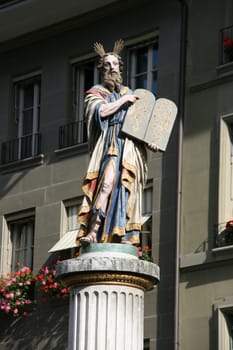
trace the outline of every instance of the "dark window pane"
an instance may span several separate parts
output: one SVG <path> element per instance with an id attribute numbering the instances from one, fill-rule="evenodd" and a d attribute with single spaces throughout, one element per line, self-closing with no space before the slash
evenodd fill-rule
<path id="1" fill-rule="evenodd" d="M 33 84 L 31 84 L 24 87 L 24 108 L 28 108 L 33 106 L 34 89 L 34 88 Z"/>
<path id="2" fill-rule="evenodd" d="M 136 74 L 142 72 L 146 72 L 147 70 L 147 68 L 148 52 L 147 48 L 141 48 L 136 51 L 137 60 L 136 69 Z"/>
<path id="3" fill-rule="evenodd" d="M 89 65 L 84 71 L 84 90 L 86 91 L 92 87 L 94 82 L 94 75 L 93 68 L 93 64 Z"/>
<path id="4" fill-rule="evenodd" d="M 136 88 L 142 88 L 147 89 L 147 75 L 145 74 L 140 76 L 139 76 L 135 78 L 136 86 Z"/>
<path id="5" fill-rule="evenodd" d="M 153 72 L 152 81 L 152 91 L 155 95 L 157 91 L 157 72 Z"/>
<path id="6" fill-rule="evenodd" d="M 21 136 L 27 135 L 32 133 L 33 129 L 33 109 L 30 109 L 23 112 L 23 135 Z"/>
<path id="7" fill-rule="evenodd" d="M 158 66 L 158 49 L 157 44 L 154 44 L 153 47 L 153 58 L 152 69 L 156 69 Z"/>

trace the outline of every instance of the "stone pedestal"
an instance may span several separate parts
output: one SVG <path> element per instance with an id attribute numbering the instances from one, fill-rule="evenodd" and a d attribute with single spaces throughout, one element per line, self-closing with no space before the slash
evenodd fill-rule
<path id="1" fill-rule="evenodd" d="M 129 245 L 117 244 L 93 244 L 81 251 L 80 257 L 64 261 L 57 266 L 57 275 L 70 290 L 69 344 L 69 350 L 143 350 L 144 297 L 144 292 L 151 289 L 158 283 L 159 277 L 159 267 L 153 263 L 138 259 L 137 252 L 137 248 Z"/>

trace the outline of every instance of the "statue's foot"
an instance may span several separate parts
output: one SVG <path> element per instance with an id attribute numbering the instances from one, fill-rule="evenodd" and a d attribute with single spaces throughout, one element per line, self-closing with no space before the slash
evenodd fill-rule
<path id="1" fill-rule="evenodd" d="M 122 244 L 126 244 L 133 245 L 133 243 L 131 241 L 122 239 L 121 242 Z"/>
<path id="2" fill-rule="evenodd" d="M 81 246 L 86 247 L 90 245 L 92 243 L 97 243 L 96 236 L 95 234 L 89 234 L 85 236 L 80 238 L 80 242 Z"/>

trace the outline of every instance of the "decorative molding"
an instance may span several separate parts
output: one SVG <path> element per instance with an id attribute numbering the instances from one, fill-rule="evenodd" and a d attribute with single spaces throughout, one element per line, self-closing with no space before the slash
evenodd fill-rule
<path id="1" fill-rule="evenodd" d="M 67 286 L 72 288 L 83 285 L 108 284 L 118 284 L 128 286 L 133 286 L 144 290 L 150 290 L 159 282 L 159 267 L 154 263 L 139 259 L 134 253 L 138 251 L 136 247 L 123 244 L 103 243 L 96 244 L 91 244 L 88 248 L 83 250 L 78 258 L 65 260 L 56 265 L 57 274 L 57 278 L 62 281 Z"/>
<path id="2" fill-rule="evenodd" d="M 184 255 L 180 257 L 180 270 L 183 271 L 192 271 L 209 268 L 215 265 L 220 266 L 220 264 L 228 264 L 232 263 L 233 259 L 232 250 L 233 252 L 233 246 L 224 246 L 226 247 L 215 248 L 210 251 L 208 251 L 197 253 L 192 253 Z"/>
<path id="3" fill-rule="evenodd" d="M 233 80 L 233 71 L 232 73 L 226 76 L 214 79 L 194 85 L 190 87 L 190 92 L 194 93 L 207 89 L 217 86 Z"/>
<path id="4" fill-rule="evenodd" d="M 66 287 L 71 288 L 77 288 L 78 286 L 97 285 L 121 285 L 130 287 L 134 287 L 144 290 L 142 291 L 147 291 L 153 289 L 154 284 L 152 279 L 147 278 L 142 276 L 137 276 L 130 273 L 125 274 L 120 272 L 121 273 L 101 272 L 93 273 L 76 274 L 72 274 L 62 277 L 62 282 Z"/>
<path id="5" fill-rule="evenodd" d="M 206 89 L 212 88 L 221 84 L 225 84 L 225 83 L 233 80 L 233 63 L 231 63 L 221 66 L 219 66 L 216 68 L 219 75 L 219 76 L 213 79 L 195 84 L 189 87 L 190 92 L 194 93 L 199 92 Z"/>
<path id="6" fill-rule="evenodd" d="M 42 69 L 37 69 L 39 70 L 34 70 L 28 73 L 23 74 L 18 76 L 18 75 L 12 78 L 12 82 L 15 83 L 19 82 L 23 80 L 27 80 L 28 79 L 37 77 L 42 75 Z"/>
<path id="7" fill-rule="evenodd" d="M 81 144 L 80 144 L 64 148 L 55 150 L 54 152 L 56 155 L 57 156 L 61 158 L 67 157 L 83 153 L 87 153 L 88 151 L 88 143 L 83 143 Z"/>
<path id="8" fill-rule="evenodd" d="M 44 162 L 44 158 L 45 158 L 44 154 L 40 154 L 40 155 L 33 157 L 28 158 L 5 164 L 1 165 L 0 166 L 0 173 L 9 173 L 17 171 L 30 167 L 42 165 Z"/>
<path id="9" fill-rule="evenodd" d="M 25 2 L 25 0 L 3 0 L 1 1 L 0 2 L 0 10 L 17 5 L 21 3 Z"/>

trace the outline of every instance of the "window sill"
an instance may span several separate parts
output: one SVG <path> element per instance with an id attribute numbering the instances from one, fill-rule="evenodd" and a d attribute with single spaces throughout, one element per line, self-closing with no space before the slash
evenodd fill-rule
<path id="1" fill-rule="evenodd" d="M 226 83 L 228 81 L 232 81 L 233 79 L 233 62 L 230 62 L 225 64 L 217 66 L 216 69 L 216 78 L 214 78 L 210 80 L 204 81 L 197 83 L 194 85 L 190 86 L 190 90 L 193 94 L 194 93 L 207 89 L 211 88 L 218 85 Z"/>
<path id="2" fill-rule="evenodd" d="M 233 72 L 233 61 L 231 62 L 230 62 L 217 66 L 216 69 L 217 74 L 223 76 L 228 76 L 230 73 L 230 76 Z"/>
<path id="3" fill-rule="evenodd" d="M 0 173 L 8 173 L 17 171 L 30 167 L 42 165 L 44 162 L 44 155 L 42 154 L 39 155 L 34 157 L 32 157 L 5 164 L 1 165 L 0 166 Z"/>
<path id="4" fill-rule="evenodd" d="M 57 155 L 57 156 L 62 158 L 63 157 L 67 157 L 79 154 L 86 153 L 88 152 L 88 143 L 82 143 L 84 144 L 80 144 L 68 147 L 62 149 L 58 149 L 53 152 Z"/>
<path id="5" fill-rule="evenodd" d="M 233 260 L 233 245 L 229 245 L 231 246 L 226 246 L 218 248 L 213 248 L 212 250 L 198 253 L 193 253 L 185 255 L 180 257 L 180 269 L 183 270 L 197 270 L 204 269 L 217 264 L 218 265 L 221 263 L 228 263 L 228 262 Z"/>
<path id="6" fill-rule="evenodd" d="M 213 248 L 212 251 L 214 254 L 223 254 L 223 253 L 225 254 L 229 252 L 232 253 L 233 249 L 233 245 L 225 245 L 227 246 L 216 247 L 218 248 Z"/>

